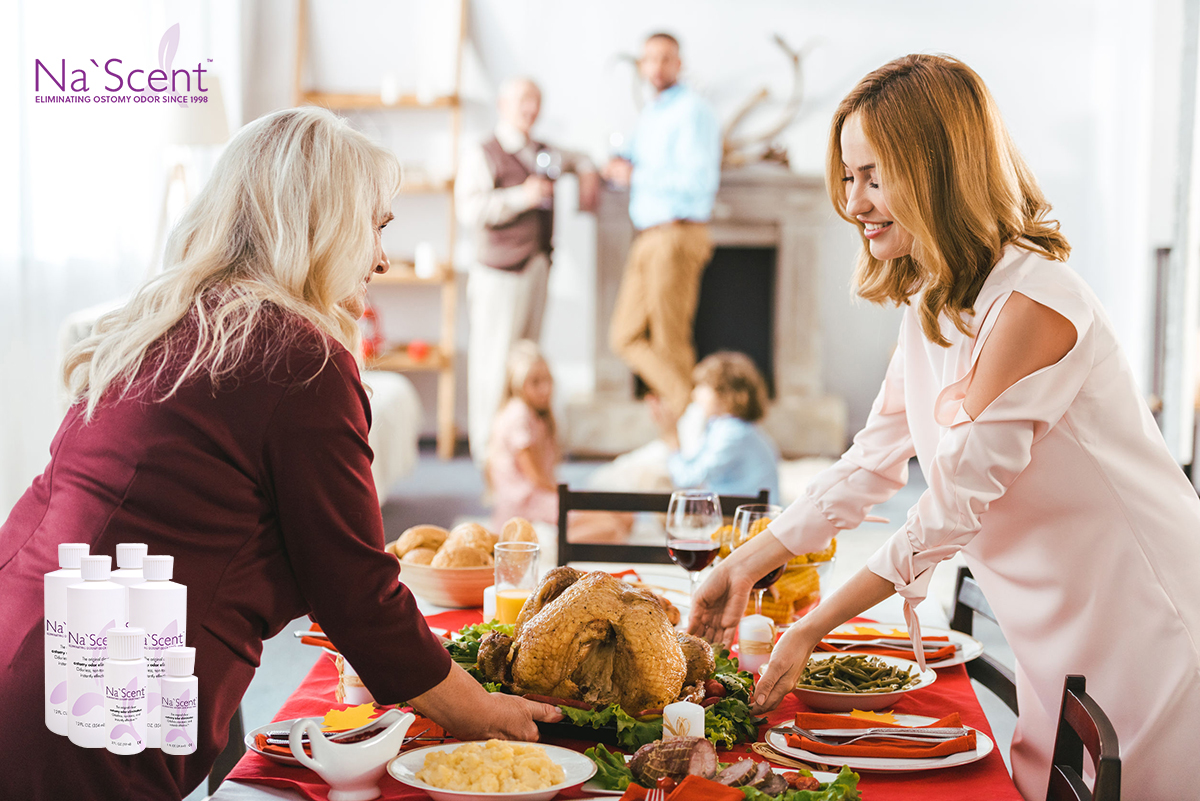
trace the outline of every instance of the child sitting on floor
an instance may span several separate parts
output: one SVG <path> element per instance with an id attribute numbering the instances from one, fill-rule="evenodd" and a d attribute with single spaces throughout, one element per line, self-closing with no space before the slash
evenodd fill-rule
<path id="1" fill-rule="evenodd" d="M 515 516 L 551 524 L 557 523 L 557 489 L 555 469 L 560 457 L 552 408 L 553 378 L 546 362 L 534 341 L 522 340 L 514 344 L 509 354 L 503 400 L 493 425 L 487 448 L 486 477 L 494 504 L 493 527 L 498 531 L 503 522 Z"/>
<path id="2" fill-rule="evenodd" d="M 756 423 L 765 415 L 767 398 L 765 382 L 751 359 L 742 353 L 723 351 L 708 355 L 694 369 L 693 405 L 699 408 L 705 419 L 705 427 L 699 444 L 691 452 L 681 452 L 676 419 L 672 419 L 657 398 L 648 398 L 652 415 L 659 426 L 662 438 L 672 450 L 667 463 L 672 482 L 676 488 L 702 488 L 729 495 L 754 495 L 764 488 L 769 490 L 771 503 L 780 503 L 776 448 Z"/>

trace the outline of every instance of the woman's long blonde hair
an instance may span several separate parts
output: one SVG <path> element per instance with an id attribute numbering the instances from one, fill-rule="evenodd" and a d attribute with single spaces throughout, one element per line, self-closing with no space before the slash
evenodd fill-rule
<path id="1" fill-rule="evenodd" d="M 126 394 L 151 355 L 153 385 L 166 374 L 169 386 L 156 400 L 172 396 L 187 380 L 205 374 L 216 384 L 242 365 L 256 329 L 265 323 L 269 304 L 297 323 L 305 322 L 357 355 L 359 334 L 356 317 L 343 304 L 357 294 L 375 259 L 375 226 L 386 214 L 401 181 L 398 159 L 327 110 L 311 107 L 283 110 L 263 117 L 243 127 L 226 147 L 205 187 L 187 208 L 167 240 L 163 272 L 145 283 L 126 306 L 100 319 L 93 334 L 67 353 L 63 375 L 74 401 L 85 400 L 88 420 L 110 390 Z M 192 337 L 166 337 L 176 325 L 189 316 L 196 329 Z M 272 330 L 270 336 L 283 341 L 290 331 Z"/>
<path id="2" fill-rule="evenodd" d="M 500 405 L 496 412 L 498 416 L 513 398 L 518 398 L 524 401 L 524 385 L 535 365 L 542 364 L 548 368 L 548 362 L 535 341 L 526 339 L 515 342 L 509 352 L 506 364 L 506 373 L 504 389 Z M 557 437 L 556 421 L 552 409 L 534 412 L 545 421 L 551 440 Z"/>
<path id="3" fill-rule="evenodd" d="M 901 57 L 868 74 L 837 107 L 831 128 L 826 181 L 835 210 L 847 221 L 859 225 L 846 211 L 841 134 L 846 120 L 856 113 L 876 156 L 881 181 L 893 218 L 914 237 L 911 254 L 884 262 L 872 257 L 864 235 L 855 278 L 858 295 L 874 302 L 908 303 L 912 295 L 923 292 L 919 312 L 925 337 L 947 347 L 938 318 L 944 313 L 964 334 L 971 334 L 969 320 L 975 299 L 1005 246 L 1014 243 L 1052 259 L 1065 261 L 1071 250 L 1056 221 L 1046 217 L 1051 208 L 1010 138 L 993 99 L 981 78 L 964 63 L 948 56 L 918 54 Z"/>

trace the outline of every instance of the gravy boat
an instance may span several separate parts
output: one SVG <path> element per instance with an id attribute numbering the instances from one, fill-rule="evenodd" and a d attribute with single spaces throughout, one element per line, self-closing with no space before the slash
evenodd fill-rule
<path id="1" fill-rule="evenodd" d="M 385 727 L 381 732 L 370 738 L 355 743 L 340 743 L 331 741 L 322 734 L 316 719 L 311 718 L 294 721 L 289 733 L 289 745 L 292 753 L 301 764 L 317 773 L 331 788 L 328 796 L 330 801 L 369 801 L 381 795 L 378 785 L 388 762 L 398 754 L 407 731 L 415 719 L 414 714 L 391 709 L 372 722 L 377 727 Z M 312 753 L 311 757 L 303 750 L 302 737 L 307 733 Z"/>

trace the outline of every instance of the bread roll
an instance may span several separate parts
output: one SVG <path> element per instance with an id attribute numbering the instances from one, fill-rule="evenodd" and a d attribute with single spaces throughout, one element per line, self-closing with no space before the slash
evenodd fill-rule
<path id="1" fill-rule="evenodd" d="M 407 564 L 414 564 L 427 565 L 431 564 L 437 553 L 436 549 L 424 547 L 418 547 L 409 551 L 401 558 L 401 562 Z"/>
<path id="2" fill-rule="evenodd" d="M 526 519 L 519 517 L 514 517 L 505 523 L 499 538 L 499 542 L 526 542 L 538 544 L 539 538 L 532 524 Z"/>
<path id="3" fill-rule="evenodd" d="M 407 529 L 393 545 L 391 549 L 397 556 L 402 558 L 410 551 L 417 548 L 428 548 L 436 551 L 448 537 L 449 533 L 446 529 L 432 525 L 418 525 Z"/>
<path id="4" fill-rule="evenodd" d="M 468 544 L 455 546 L 445 546 L 437 552 L 431 563 L 432 567 L 491 567 L 494 563 L 491 548 L 477 545 Z"/>
<path id="5" fill-rule="evenodd" d="M 496 543 L 498 538 L 482 526 L 476 523 L 465 523 L 456 527 L 451 531 L 443 544 L 443 548 L 456 548 L 464 546 L 475 546 L 485 549 L 489 554 Z"/>

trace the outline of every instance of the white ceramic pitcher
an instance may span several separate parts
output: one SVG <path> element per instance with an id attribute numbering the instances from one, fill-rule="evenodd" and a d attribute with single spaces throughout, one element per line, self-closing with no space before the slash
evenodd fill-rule
<path id="1" fill-rule="evenodd" d="M 414 714 L 391 709 L 377 719 L 377 725 L 387 727 L 372 737 L 355 743 L 339 743 L 328 740 L 321 732 L 316 718 L 302 719 L 294 722 L 289 733 L 289 745 L 293 755 L 305 766 L 317 773 L 330 787 L 329 801 L 369 801 L 381 795 L 378 785 L 388 762 L 398 754 L 407 731 L 415 719 Z M 312 754 L 311 758 L 303 749 L 302 738 L 304 732 L 308 734 Z"/>

